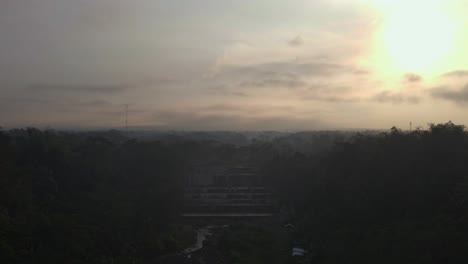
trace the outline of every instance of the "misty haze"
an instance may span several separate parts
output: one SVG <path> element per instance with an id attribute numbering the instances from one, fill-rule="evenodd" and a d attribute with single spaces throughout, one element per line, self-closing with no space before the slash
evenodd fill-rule
<path id="1" fill-rule="evenodd" d="M 197 264 L 468 263 L 468 135 L 468 75 L 468 2 L 459 0 L 151 0 L 0 0 L 0 264 Z"/>

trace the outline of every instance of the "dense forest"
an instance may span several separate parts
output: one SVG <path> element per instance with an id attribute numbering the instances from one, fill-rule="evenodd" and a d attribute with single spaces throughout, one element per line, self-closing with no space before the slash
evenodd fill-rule
<path id="1" fill-rule="evenodd" d="M 337 143 L 329 152 L 314 156 L 297 155 L 286 157 L 277 157 L 270 165 L 270 174 L 274 178 L 283 203 L 295 208 L 296 237 L 309 245 L 317 252 L 318 263 L 463 263 L 467 261 L 468 231 L 468 135 L 463 126 L 450 123 L 429 126 L 429 129 L 405 132 L 393 127 L 390 132 L 377 135 L 357 135 L 349 141 Z"/>
<path id="2" fill-rule="evenodd" d="M 0 140 L 1 161 L 0 250 L 1 263 L 131 263 L 133 259 L 149 258 L 179 249 L 192 241 L 192 232 L 172 223 L 178 208 L 182 188 L 179 176 L 184 172 L 184 155 L 177 146 L 170 147 L 157 142 L 149 143 L 141 143 L 126 140 L 113 132 L 98 136 L 30 129 L 15 130 L 2 133 Z"/>
<path id="3" fill-rule="evenodd" d="M 468 234 L 468 135 L 463 126 L 450 123 L 433 125 L 426 130 L 404 131 L 394 128 L 384 133 L 358 133 L 334 136 L 326 134 L 282 134 L 275 137 L 258 136 L 250 138 L 241 138 L 242 145 L 233 144 L 232 134 L 228 143 L 212 141 L 205 135 L 202 140 L 173 137 L 141 140 L 117 131 L 97 132 L 70 132 L 33 129 L 0 130 L 0 263 L 142 263 L 181 250 L 194 242 L 194 229 L 178 220 L 185 177 L 194 161 L 206 158 L 227 160 L 237 155 L 245 156 L 260 167 L 265 182 L 273 187 L 278 201 L 278 211 L 289 212 L 283 222 L 293 225 L 291 243 L 302 243 L 311 253 L 313 263 L 461 263 L 467 261 Z M 229 255 L 229 250 L 243 245 L 242 237 L 249 237 L 248 230 L 254 230 L 249 239 L 253 248 L 247 249 L 249 256 L 255 256 L 253 263 L 276 263 L 274 253 L 264 247 L 275 239 L 275 232 L 243 228 L 239 237 L 234 233 L 224 234 L 222 252 Z M 247 263 L 242 255 L 229 258 L 233 263 Z M 255 234 L 261 237 L 260 242 L 251 240 Z"/>

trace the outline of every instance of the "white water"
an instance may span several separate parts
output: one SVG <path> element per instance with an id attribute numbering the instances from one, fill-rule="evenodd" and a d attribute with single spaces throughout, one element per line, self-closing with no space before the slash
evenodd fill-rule
<path id="1" fill-rule="evenodd" d="M 184 250 L 183 253 L 186 254 L 191 253 L 202 248 L 203 246 L 203 242 L 206 240 L 207 236 L 211 235 L 210 229 L 211 227 L 209 226 L 198 229 L 196 232 L 197 234 L 197 239 L 195 244 L 192 246 Z"/>
<path id="2" fill-rule="evenodd" d="M 197 235 L 197 239 L 195 244 L 192 246 L 182 251 L 182 253 L 187 254 L 191 253 L 202 248 L 203 248 L 203 243 L 207 238 L 208 236 L 212 235 L 211 231 L 209 230 L 211 229 L 219 227 L 225 228 L 229 226 L 225 225 L 222 225 L 224 226 L 207 226 L 200 228 L 196 231 Z"/>

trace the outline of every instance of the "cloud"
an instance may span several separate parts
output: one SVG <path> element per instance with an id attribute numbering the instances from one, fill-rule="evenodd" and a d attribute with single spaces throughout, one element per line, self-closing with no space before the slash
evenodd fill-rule
<path id="1" fill-rule="evenodd" d="M 297 75 L 293 73 L 281 72 L 268 72 L 257 77 L 258 78 L 241 82 L 240 85 L 242 87 L 246 87 L 269 88 L 277 88 L 275 87 L 284 88 L 297 88 L 306 86 L 307 83 L 304 81 Z"/>
<path id="2" fill-rule="evenodd" d="M 220 66 L 203 80 L 208 84 L 204 86 L 217 88 L 203 88 L 213 94 L 230 96 L 233 101 L 237 97 L 248 97 L 252 99 L 258 97 L 262 101 L 268 100 L 275 101 L 286 99 L 297 100 L 302 103 L 306 101 L 319 101 L 327 103 L 335 103 L 342 102 L 347 103 L 359 101 L 363 96 L 369 92 L 367 86 L 367 76 L 370 72 L 365 69 L 349 64 L 344 64 L 330 62 L 315 58 L 304 60 L 287 60 L 241 65 L 228 65 Z M 360 85 L 355 85 L 357 81 Z"/>
<path id="3" fill-rule="evenodd" d="M 244 65 L 226 65 L 217 68 L 212 75 L 208 76 L 206 80 L 212 85 L 217 83 L 219 88 L 228 91 L 243 92 L 248 89 L 255 88 L 295 89 L 307 89 L 313 83 L 325 82 L 327 87 L 329 83 L 338 80 L 334 77 L 351 76 L 361 76 L 368 73 L 368 72 L 349 65 L 339 64 L 320 61 L 316 60 L 307 62 L 295 60 L 282 61 Z"/>
<path id="4" fill-rule="evenodd" d="M 350 103 L 359 101 L 359 98 L 348 97 L 344 96 L 332 95 L 326 95 L 324 96 L 307 96 L 302 98 L 302 100 L 311 100 L 328 102 L 333 103 L 343 102 L 347 102 Z"/>
<path id="5" fill-rule="evenodd" d="M 295 47 L 295 46 L 299 46 L 303 45 L 304 42 L 301 36 L 300 35 L 296 36 L 296 37 L 292 39 L 287 42 L 288 44 L 289 45 Z"/>
<path id="6" fill-rule="evenodd" d="M 411 73 L 409 73 L 404 76 L 404 81 L 408 83 L 417 83 L 422 81 L 423 80 L 422 76 L 421 76 L 417 74 Z"/>
<path id="7" fill-rule="evenodd" d="M 409 96 L 406 98 L 408 103 L 414 104 L 418 104 L 421 100 L 421 98 L 417 96 Z"/>
<path id="8" fill-rule="evenodd" d="M 104 100 L 91 100 L 93 101 L 89 101 L 85 103 L 85 105 L 97 107 L 109 106 L 113 104 L 108 101 Z"/>
<path id="9" fill-rule="evenodd" d="M 468 70 L 456 70 L 458 71 L 454 71 L 448 72 L 442 75 L 442 77 L 455 78 L 468 77 Z"/>
<path id="10" fill-rule="evenodd" d="M 354 89 L 348 86 L 334 85 L 327 84 L 325 85 L 312 85 L 308 86 L 308 89 L 297 94 L 300 100 L 307 100 L 331 102 L 354 102 L 360 99 L 354 95 Z"/>
<path id="11" fill-rule="evenodd" d="M 91 100 L 67 98 L 48 99 L 40 98 L 13 97 L 11 98 L 0 98 L 0 119 L 6 124 L 10 126 L 39 126 L 68 127 L 97 127 L 124 126 L 125 109 L 123 104 L 102 99 L 95 99 Z M 148 111 L 144 108 L 137 106 L 129 108 L 129 119 L 133 122 L 142 119 Z"/>
<path id="12" fill-rule="evenodd" d="M 39 104 L 44 103 L 44 104 L 52 102 L 52 100 L 48 99 L 36 98 L 32 98 L 20 97 L 22 98 L 16 97 L 0 97 L 0 102 L 3 104 Z"/>
<path id="13" fill-rule="evenodd" d="M 36 92 L 58 92 L 89 93 L 93 93 L 108 94 L 120 92 L 126 89 L 126 87 L 122 85 L 65 85 L 59 84 L 61 85 L 55 84 L 35 84 L 27 87 L 28 90 Z"/>
<path id="14" fill-rule="evenodd" d="M 79 18 L 81 22 L 89 26 L 94 28 L 98 27 L 109 26 L 124 25 L 125 22 L 130 22 L 136 15 L 136 9 L 135 5 L 130 4 L 125 1 L 92 1 L 86 2 L 80 4 L 81 10 Z"/>
<path id="15" fill-rule="evenodd" d="M 403 93 L 399 92 L 381 91 L 383 92 L 378 93 L 370 98 L 371 102 L 372 101 L 383 103 L 387 103 L 398 104 L 407 103 L 416 104 L 420 102 L 421 98 L 417 97 L 418 96 L 404 95 Z"/>
<path id="16" fill-rule="evenodd" d="M 53 104 L 58 105 L 63 105 L 71 107 L 82 107 L 80 106 L 89 107 L 105 107 L 114 105 L 110 102 L 105 100 L 100 99 L 92 100 L 83 100 L 65 99 L 57 100 L 37 98 L 0 98 L 0 102 L 4 104 L 8 104 L 8 103 L 12 104 L 23 105 L 31 105 L 38 104 L 49 105 Z"/>
<path id="17" fill-rule="evenodd" d="M 356 75 L 367 75 L 371 74 L 371 72 L 367 70 L 361 69 L 356 69 L 352 71 L 354 72 L 353 73 Z"/>
<path id="18" fill-rule="evenodd" d="M 365 72 L 352 66 L 342 64 L 326 62 L 318 60 L 303 62 L 305 61 L 291 60 L 282 61 L 243 65 L 227 65 L 219 67 L 212 77 L 224 77 L 229 76 L 236 77 L 261 77 L 266 75 L 279 74 L 294 74 L 299 76 L 318 77 L 327 77 L 346 74 L 354 74 L 359 75 Z"/>
<path id="19" fill-rule="evenodd" d="M 226 86 L 217 86 L 213 88 L 209 88 L 208 91 L 208 93 L 215 95 L 219 95 L 223 96 L 230 97 L 244 98 L 249 97 L 249 94 L 245 92 L 241 91 L 230 91 L 228 86 L 224 85 Z"/>
<path id="20" fill-rule="evenodd" d="M 23 98 L 14 97 L 12 98 L 0 98 L 0 104 L 3 111 L 14 112 L 20 110 L 24 112 L 38 113 L 51 111 L 59 113 L 93 113 L 98 115 L 103 113 L 116 112 L 122 113 L 123 109 L 124 109 L 122 104 L 117 104 L 106 100 L 100 99 L 87 100 L 79 99 L 62 98 L 53 100 L 53 99 L 36 98 L 30 97 L 31 98 L 21 97 Z"/>
<path id="21" fill-rule="evenodd" d="M 468 84 L 467 84 L 462 87 L 462 88 L 458 90 L 454 90 L 446 86 L 435 88 L 430 91 L 430 93 L 432 97 L 446 100 L 461 104 L 467 104 L 468 102 Z"/>

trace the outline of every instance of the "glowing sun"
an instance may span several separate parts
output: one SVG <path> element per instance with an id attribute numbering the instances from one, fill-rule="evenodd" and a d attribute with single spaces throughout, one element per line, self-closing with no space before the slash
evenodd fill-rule
<path id="1" fill-rule="evenodd" d="M 427 72 L 433 70 L 448 54 L 453 46 L 454 38 L 454 24 L 450 17 L 444 12 L 443 5 L 444 1 L 418 0 L 407 1 L 385 0 L 376 0 L 380 5 L 385 14 L 385 18 L 378 36 L 379 45 L 383 53 L 387 58 L 388 63 L 399 70 L 411 72 Z"/>

